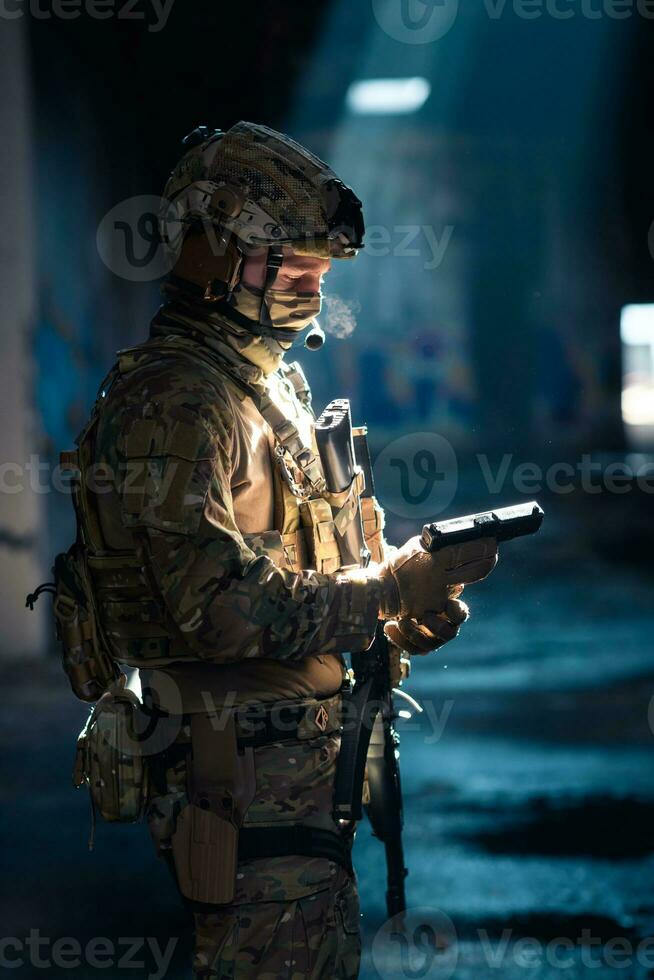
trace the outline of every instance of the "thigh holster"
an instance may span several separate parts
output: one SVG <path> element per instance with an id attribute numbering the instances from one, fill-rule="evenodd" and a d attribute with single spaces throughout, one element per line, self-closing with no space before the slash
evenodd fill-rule
<path id="1" fill-rule="evenodd" d="M 225 904 L 233 900 L 238 858 L 239 832 L 246 811 L 254 795 L 256 786 L 253 748 L 238 749 L 233 714 L 226 718 L 204 713 L 191 715 L 192 761 L 190 771 L 189 804 L 180 813 L 172 842 L 173 859 L 179 887 L 184 897 L 194 902 L 213 904 Z"/>

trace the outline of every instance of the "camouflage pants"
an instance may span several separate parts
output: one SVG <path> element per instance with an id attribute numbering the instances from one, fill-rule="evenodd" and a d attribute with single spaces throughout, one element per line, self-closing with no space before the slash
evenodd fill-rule
<path id="1" fill-rule="evenodd" d="M 308 980 L 356 980 L 359 971 L 360 943 L 358 928 L 359 908 L 355 883 L 343 873 L 335 883 L 335 887 L 289 902 L 261 902 L 228 907 L 215 914 L 196 914 L 196 952 L 194 964 L 195 977 L 205 980 Z"/>
<path id="2" fill-rule="evenodd" d="M 325 858 L 279 857 L 249 861 L 238 866 L 234 903 L 216 908 L 216 912 L 195 914 L 196 938 L 194 977 L 209 980 L 357 980 L 360 959 L 359 908 L 355 882 L 345 870 Z M 245 825 L 274 827 L 296 823 L 315 822 L 331 812 L 333 783 L 340 742 L 339 735 L 327 735 L 302 742 L 277 743 L 259 748 L 255 752 L 256 796 L 246 814 Z M 160 855 L 169 856 L 177 818 L 187 802 L 187 763 L 183 755 L 165 769 L 165 785 L 150 803 L 147 822 Z"/>

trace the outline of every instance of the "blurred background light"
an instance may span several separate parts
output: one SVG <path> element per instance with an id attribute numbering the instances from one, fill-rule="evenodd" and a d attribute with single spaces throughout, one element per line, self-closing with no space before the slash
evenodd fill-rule
<path id="1" fill-rule="evenodd" d="M 621 316 L 621 334 L 623 349 L 623 372 L 622 415 L 631 443 L 637 445 L 646 442 L 651 442 L 652 428 L 654 424 L 654 304 L 631 304 L 623 308 Z"/>
<path id="2" fill-rule="evenodd" d="M 357 115 L 402 115 L 416 112 L 425 104 L 431 93 L 431 86 L 428 80 L 422 77 L 397 78 L 381 78 L 356 81 L 351 84 L 346 94 L 346 104 L 349 111 Z"/>
<path id="3" fill-rule="evenodd" d="M 654 346 L 654 304 L 631 304 L 623 308 L 621 315 L 621 334 L 622 340 L 625 345 L 634 347 L 641 346 L 647 347 L 651 350 Z"/>

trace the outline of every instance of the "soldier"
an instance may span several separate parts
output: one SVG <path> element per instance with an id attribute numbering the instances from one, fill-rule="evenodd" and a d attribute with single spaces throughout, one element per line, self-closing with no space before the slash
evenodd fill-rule
<path id="1" fill-rule="evenodd" d="M 179 232 L 178 255 L 147 342 L 121 353 L 80 444 L 106 481 L 84 510 L 90 579 L 99 626 L 115 661 L 141 668 L 143 686 L 163 717 L 176 719 L 176 736 L 150 762 L 149 826 L 159 853 L 168 861 L 196 923 L 195 977 L 270 980 L 356 978 L 359 967 L 359 910 L 350 856 L 353 829 L 334 822 L 331 800 L 339 749 L 341 691 L 346 678 L 342 655 L 369 647 L 379 618 L 387 620 L 388 634 L 408 652 L 424 654 L 454 637 L 467 615 L 461 588 L 488 575 L 496 561 L 495 542 L 480 541 L 431 556 L 414 537 L 400 551 L 384 546 L 382 512 L 372 500 L 362 513 L 374 561 L 365 569 L 342 569 L 333 521 L 358 487 L 336 500 L 328 494 L 315 448 L 309 388 L 298 364 L 285 364 L 284 355 L 320 311 L 322 281 L 333 259 L 352 259 L 363 246 L 361 203 L 325 164 L 288 137 L 256 124 L 240 123 L 225 133 L 200 131 L 169 179 L 165 195 Z"/>

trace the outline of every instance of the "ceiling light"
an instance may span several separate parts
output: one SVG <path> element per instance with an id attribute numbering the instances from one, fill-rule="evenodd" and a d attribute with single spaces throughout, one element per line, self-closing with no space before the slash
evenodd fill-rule
<path id="1" fill-rule="evenodd" d="M 357 115 L 407 114 L 416 112 L 425 104 L 431 92 L 431 86 L 428 80 L 422 77 L 412 77 L 408 78 L 386 79 L 382 78 L 357 81 L 351 84 L 346 95 L 346 105 L 350 112 Z"/>

